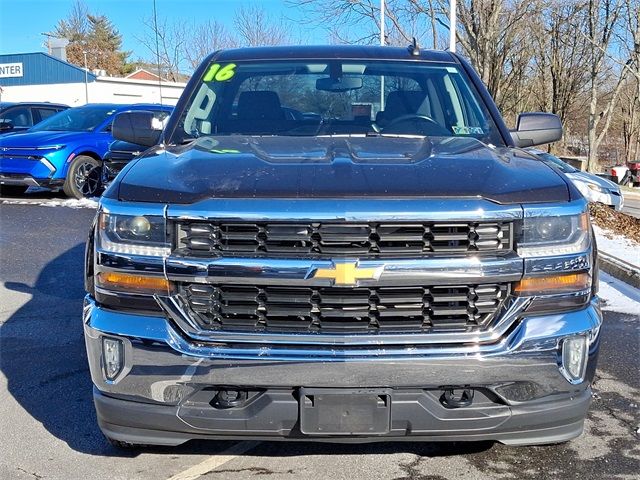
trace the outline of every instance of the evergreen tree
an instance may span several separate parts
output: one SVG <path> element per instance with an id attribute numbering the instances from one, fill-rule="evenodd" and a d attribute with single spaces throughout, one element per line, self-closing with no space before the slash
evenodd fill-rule
<path id="1" fill-rule="evenodd" d="M 122 75 L 132 71 L 132 66 L 127 62 L 130 52 L 122 51 L 122 36 L 110 20 L 104 15 L 92 15 L 83 2 L 77 0 L 67 18 L 60 20 L 55 29 L 55 36 L 70 40 L 67 49 L 67 60 L 71 63 L 84 68 L 86 52 L 86 66 L 91 70 L 98 69 L 106 71 L 108 75 Z"/>

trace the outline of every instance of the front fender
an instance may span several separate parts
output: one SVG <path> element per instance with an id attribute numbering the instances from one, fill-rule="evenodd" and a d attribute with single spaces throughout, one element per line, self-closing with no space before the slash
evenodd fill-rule
<path id="1" fill-rule="evenodd" d="M 109 141 L 104 141 L 99 144 L 93 145 L 85 145 L 77 147 L 67 154 L 63 163 L 56 173 L 56 177 L 61 178 L 66 178 L 70 165 L 75 157 L 79 155 L 86 155 L 94 157 L 98 159 L 102 159 L 108 150 Z"/>

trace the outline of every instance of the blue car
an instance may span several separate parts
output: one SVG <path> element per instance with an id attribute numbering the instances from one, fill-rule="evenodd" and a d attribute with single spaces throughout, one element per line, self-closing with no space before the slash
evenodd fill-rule
<path id="1" fill-rule="evenodd" d="M 4 102 L 0 102 L 0 135 L 23 132 L 41 122 L 61 111 L 68 109 L 69 105 L 57 104 L 46 102 L 22 102 L 18 103 Z"/>
<path id="2" fill-rule="evenodd" d="M 111 133 L 111 125 L 114 117 L 120 112 L 135 110 L 170 112 L 174 107 L 154 104 L 121 105 L 115 104 L 89 104 L 62 111 L 24 132 L 0 138 L 0 189 L 3 194 L 18 195 L 25 192 L 30 185 L 51 188 L 62 188 L 67 196 L 78 198 L 95 195 L 99 188 L 100 178 L 99 172 L 103 158 L 113 140 Z"/>

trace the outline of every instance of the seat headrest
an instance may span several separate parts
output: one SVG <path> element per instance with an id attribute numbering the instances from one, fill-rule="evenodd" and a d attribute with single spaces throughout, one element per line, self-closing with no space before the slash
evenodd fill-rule
<path id="1" fill-rule="evenodd" d="M 387 96 L 384 112 L 384 118 L 388 121 L 399 117 L 403 115 L 417 113 L 425 98 L 425 93 L 421 91 L 405 91 L 399 90 L 397 91 L 391 91 Z"/>
<path id="2" fill-rule="evenodd" d="M 245 91 L 240 94 L 238 101 L 237 112 L 238 118 L 243 119 L 283 119 L 284 115 L 279 98 L 277 93 L 273 91 Z"/>

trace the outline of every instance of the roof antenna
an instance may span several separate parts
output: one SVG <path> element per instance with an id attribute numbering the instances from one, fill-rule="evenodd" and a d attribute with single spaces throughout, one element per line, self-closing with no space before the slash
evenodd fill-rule
<path id="1" fill-rule="evenodd" d="M 413 37 L 411 45 L 408 46 L 408 50 L 412 56 L 419 56 L 420 54 L 420 48 L 417 42 L 417 41 L 416 37 Z"/>

